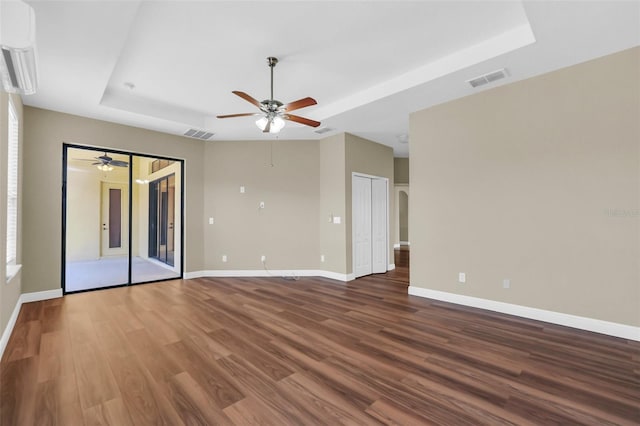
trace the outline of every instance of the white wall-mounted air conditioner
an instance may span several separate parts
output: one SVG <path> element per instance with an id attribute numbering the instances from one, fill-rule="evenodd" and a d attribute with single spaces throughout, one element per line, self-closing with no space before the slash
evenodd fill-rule
<path id="1" fill-rule="evenodd" d="M 0 64 L 0 76 L 4 90 L 9 93 L 32 94 L 36 92 L 37 86 L 36 52 L 35 37 L 35 14 L 33 8 L 22 1 L 14 0 L 0 0 L 0 47 L 1 51 Z"/>

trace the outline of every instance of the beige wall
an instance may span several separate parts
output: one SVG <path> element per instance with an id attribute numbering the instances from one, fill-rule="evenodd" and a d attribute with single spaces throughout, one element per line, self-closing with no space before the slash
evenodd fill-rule
<path id="1" fill-rule="evenodd" d="M 117 149 L 133 152 L 185 159 L 185 213 L 186 217 L 185 244 L 186 272 L 201 270 L 203 265 L 203 200 L 204 144 L 200 141 L 41 109 L 25 107 L 24 157 L 28 160 L 24 164 L 23 219 L 23 249 L 29 256 L 24 256 L 22 276 L 23 292 L 33 292 L 60 288 L 61 205 L 62 147 L 63 142 Z M 46 218 L 41 215 L 43 211 L 47 211 Z"/>
<path id="2" fill-rule="evenodd" d="M 393 241 L 395 241 L 395 230 L 393 225 L 395 221 L 394 197 L 394 168 L 393 151 L 391 147 L 379 144 L 347 133 L 345 137 L 345 193 L 346 213 L 344 219 L 346 236 L 347 268 L 348 273 L 352 273 L 352 193 L 351 189 L 353 173 L 359 173 L 388 179 L 388 192 L 389 196 L 388 205 L 389 216 L 388 225 L 389 229 L 388 252 L 388 264 L 393 263 Z"/>
<path id="3" fill-rule="evenodd" d="M 24 117 L 22 101 L 19 96 L 7 94 L 0 90 L 0 242 L 0 277 L 4 277 L 0 283 L 0 337 L 4 331 L 12 314 L 22 290 L 21 279 L 22 273 L 18 272 L 8 284 L 5 280 L 6 274 L 6 219 L 7 205 L 6 201 L 7 185 L 7 157 L 8 135 L 8 105 L 10 95 L 16 109 L 20 126 L 20 149 L 19 156 L 21 163 L 24 139 L 23 135 L 24 129 Z M 17 264 L 21 264 L 22 260 L 21 251 L 22 229 L 21 211 L 23 206 L 19 205 L 18 214 Z M 22 167 L 20 164 L 18 185 L 21 192 L 22 185 Z"/>
<path id="4" fill-rule="evenodd" d="M 635 326 L 640 326 L 639 217 L 640 182 L 639 157 L 640 129 L 640 47 L 491 90 L 412 114 L 410 119 L 411 163 L 410 237 L 412 246 L 411 285 Z M 457 284 L 457 272 L 467 272 L 466 284 Z M 503 289 L 501 281 L 506 278 L 511 279 L 511 289 Z"/>
<path id="5" fill-rule="evenodd" d="M 408 231 L 408 189 L 405 188 L 398 191 L 395 195 L 399 198 L 398 201 L 398 213 L 399 233 L 398 240 L 404 243 L 409 242 Z"/>
<path id="6" fill-rule="evenodd" d="M 346 226 L 345 221 L 346 212 L 345 193 L 346 189 L 345 168 L 345 134 L 343 133 L 319 140 L 320 173 L 319 186 L 319 233 L 320 255 L 324 255 L 326 262 L 320 264 L 320 269 L 341 274 L 347 274 Z M 341 224 L 336 224 L 332 222 L 332 217 L 341 217 Z"/>
<path id="7" fill-rule="evenodd" d="M 67 208 L 66 247 L 66 261 L 94 260 L 100 258 L 101 229 L 100 225 L 101 213 L 101 177 L 97 170 L 91 174 L 88 170 L 74 170 L 74 168 L 68 168 L 67 175 L 67 205 L 71 208 Z"/>
<path id="8" fill-rule="evenodd" d="M 212 216 L 216 222 L 212 225 L 205 225 L 205 270 L 262 270 L 261 255 L 267 256 L 267 269 L 317 269 L 319 265 L 318 213 L 319 209 L 319 149 L 317 141 L 275 140 L 271 141 L 236 141 L 207 143 L 205 151 L 204 208 L 205 222 Z M 228 262 L 222 263 L 222 255 L 227 255 Z M 259 209 L 260 201 L 265 203 L 265 209 Z M 245 187 L 245 193 L 240 193 L 240 185 Z"/>
<path id="9" fill-rule="evenodd" d="M 395 184 L 409 184 L 409 158 L 394 158 L 394 178 Z"/>
<path id="10" fill-rule="evenodd" d="M 387 177 L 393 186 L 393 156 L 390 148 L 350 135 L 340 135 L 320 141 L 261 141 L 203 142 L 40 109 L 26 107 L 25 158 L 29 159 L 25 168 L 25 249 L 29 254 L 23 270 L 23 291 L 30 292 L 60 288 L 60 217 L 61 205 L 60 182 L 50 176 L 61 176 L 61 161 L 50 161 L 62 157 L 62 142 L 185 159 L 186 186 L 185 207 L 186 244 L 185 271 L 262 269 L 260 255 L 267 255 L 267 267 L 271 269 L 319 269 L 345 274 L 351 273 L 350 177 L 352 171 Z M 145 218 L 134 215 L 134 234 L 144 228 Z M 342 225 L 328 224 L 329 215 L 342 216 Z M 144 188 L 135 187 L 134 198 L 145 199 Z M 43 209 L 51 212 L 45 222 L 39 215 Z M 144 255 L 143 247 L 133 247 L 140 255 Z M 320 263 L 320 252 L 325 255 L 326 263 Z M 238 192 L 241 185 L 246 187 L 245 195 Z M 215 219 L 215 225 L 208 225 L 209 216 Z M 265 201 L 265 209 L 258 209 L 260 201 Z M 227 255 L 228 262 L 222 263 L 222 255 Z M 394 202 L 390 192 L 390 206 Z"/>

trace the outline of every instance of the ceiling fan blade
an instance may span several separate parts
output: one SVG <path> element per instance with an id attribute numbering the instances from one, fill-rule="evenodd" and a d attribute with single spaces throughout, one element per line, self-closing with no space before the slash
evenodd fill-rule
<path id="1" fill-rule="evenodd" d="M 221 119 L 224 118 L 230 118 L 239 117 L 250 116 L 263 115 L 260 113 L 237 113 L 239 114 L 220 115 L 219 115 L 216 117 Z"/>
<path id="2" fill-rule="evenodd" d="M 284 111 L 288 112 L 317 104 L 316 100 L 310 97 L 305 97 L 307 98 L 300 99 L 298 100 L 287 104 L 282 107 Z"/>
<path id="3" fill-rule="evenodd" d="M 249 95 L 243 92 L 239 91 L 232 91 L 232 93 L 233 93 L 247 101 L 259 108 L 262 109 L 262 104 L 258 101 Z"/>
<path id="4" fill-rule="evenodd" d="M 283 114 L 282 117 L 283 119 L 292 121 L 309 126 L 313 127 L 317 127 L 321 125 L 321 123 L 317 121 L 306 118 L 300 116 L 289 114 Z"/>
<path id="5" fill-rule="evenodd" d="M 273 119 L 268 119 L 267 123 L 263 131 L 263 133 L 269 133 L 271 128 L 272 120 Z"/>
<path id="6" fill-rule="evenodd" d="M 128 162 L 116 160 L 113 160 L 107 164 L 109 165 L 119 167 L 126 167 L 128 166 Z"/>
<path id="7" fill-rule="evenodd" d="M 105 163 L 99 162 L 95 162 L 90 165 L 102 165 Z"/>

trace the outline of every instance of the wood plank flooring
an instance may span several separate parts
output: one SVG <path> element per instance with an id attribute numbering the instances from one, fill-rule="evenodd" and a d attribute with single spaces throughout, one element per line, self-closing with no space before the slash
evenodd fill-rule
<path id="1" fill-rule="evenodd" d="M 387 274 L 368 277 L 347 284 L 321 278 L 303 278 L 296 282 L 277 278 L 239 278 L 182 280 L 70 295 L 63 298 L 24 304 L 0 366 L 0 425 L 237 425 L 436 424 L 443 425 L 554 424 L 640 424 L 640 343 L 415 297 L 407 296 L 407 259 L 398 261 L 398 269 Z"/>

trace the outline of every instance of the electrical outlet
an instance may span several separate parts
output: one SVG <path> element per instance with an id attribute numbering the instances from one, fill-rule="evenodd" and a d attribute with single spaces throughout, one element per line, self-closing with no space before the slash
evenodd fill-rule
<path id="1" fill-rule="evenodd" d="M 503 288 L 506 289 L 510 288 L 510 279 L 504 279 L 503 282 Z"/>
<path id="2" fill-rule="evenodd" d="M 214 219 L 215 218 L 211 217 L 209 219 L 209 224 L 212 225 L 214 224 Z"/>
<path id="3" fill-rule="evenodd" d="M 245 186 L 240 186 L 240 193 L 245 193 Z"/>
<path id="4" fill-rule="evenodd" d="M 325 257 L 326 256 L 322 255 L 320 257 L 321 262 L 325 262 Z"/>
<path id="5" fill-rule="evenodd" d="M 466 273 L 462 272 L 460 272 L 458 278 L 458 282 L 461 283 L 465 283 L 466 281 Z"/>
<path id="6" fill-rule="evenodd" d="M 265 263 L 264 262 L 266 261 L 266 257 L 267 256 L 263 255 L 261 257 L 261 262 Z"/>
<path id="7" fill-rule="evenodd" d="M 222 262 L 227 262 L 227 255 L 223 255 L 222 258 Z"/>
<path id="8" fill-rule="evenodd" d="M 266 208 L 265 207 L 265 202 L 263 201 L 262 200 L 259 204 L 259 208 L 262 209 Z"/>

